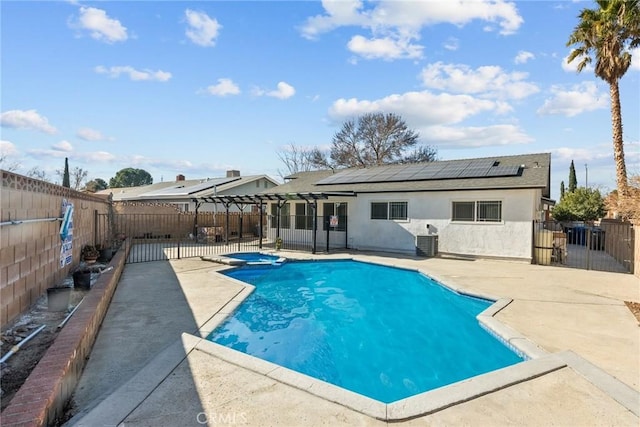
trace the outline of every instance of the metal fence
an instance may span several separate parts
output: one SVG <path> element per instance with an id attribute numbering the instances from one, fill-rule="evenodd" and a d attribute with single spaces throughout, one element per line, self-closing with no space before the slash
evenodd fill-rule
<path id="1" fill-rule="evenodd" d="M 283 216 L 279 217 L 254 213 L 248 214 L 235 212 L 225 213 L 203 213 L 186 212 L 171 214 L 96 214 L 95 229 L 95 242 L 106 247 L 124 238 L 131 246 L 127 262 L 132 263 L 193 257 L 272 249 L 296 250 L 314 252 L 346 247 L 346 216 L 340 224 L 332 227 L 321 217 L 315 218 L 316 231 L 314 234 L 314 218 L 310 216 Z"/>
<path id="2" fill-rule="evenodd" d="M 533 225 L 533 260 L 535 264 L 567 267 L 592 270 L 626 273 L 634 273 L 634 237 L 635 231 L 633 225 L 627 222 L 608 220 L 603 220 L 598 225 L 581 223 L 562 223 L 555 221 L 535 221 Z"/>

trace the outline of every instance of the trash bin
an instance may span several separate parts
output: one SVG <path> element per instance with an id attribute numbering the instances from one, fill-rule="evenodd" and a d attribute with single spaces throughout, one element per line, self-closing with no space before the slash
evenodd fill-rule
<path id="1" fill-rule="evenodd" d="M 586 245 L 586 238 L 587 228 L 582 226 L 577 226 L 573 228 L 574 242 L 571 243 L 584 246 Z"/>
<path id="2" fill-rule="evenodd" d="M 575 244 L 575 235 L 573 227 L 565 227 L 564 230 L 564 232 L 567 236 L 567 243 L 570 244 Z"/>
<path id="3" fill-rule="evenodd" d="M 596 227 L 591 230 L 590 243 L 590 249 L 594 250 L 603 251 L 605 248 L 605 232 L 602 228 Z"/>
<path id="4" fill-rule="evenodd" d="M 547 230 L 541 230 L 536 233 L 535 237 L 534 248 L 534 260 L 536 264 L 543 265 L 550 265 L 553 251 L 553 231 Z"/>

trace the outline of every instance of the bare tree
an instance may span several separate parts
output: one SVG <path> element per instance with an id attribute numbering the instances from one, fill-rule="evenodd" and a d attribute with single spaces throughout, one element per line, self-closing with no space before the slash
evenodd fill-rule
<path id="1" fill-rule="evenodd" d="M 315 169 L 312 158 L 315 149 L 310 149 L 298 146 L 293 143 L 277 153 L 277 155 L 287 169 L 283 170 L 278 169 L 278 173 L 282 179 L 288 176 L 300 172 L 305 172 Z"/>
<path id="2" fill-rule="evenodd" d="M 36 166 L 34 166 L 26 172 L 25 176 L 40 180 L 50 182 L 50 180 L 45 170 L 39 168 Z"/>
<path id="3" fill-rule="evenodd" d="M 72 188 L 77 191 L 81 189 L 84 181 L 85 181 L 88 175 L 88 171 L 78 167 L 75 167 L 71 172 L 71 178 Z"/>
<path id="4" fill-rule="evenodd" d="M 332 146 L 328 157 L 316 149 L 312 154 L 312 159 L 316 167 L 329 167 L 333 169 L 343 167 L 364 167 L 398 163 L 406 163 L 424 161 L 433 161 L 436 157 L 436 150 L 430 146 L 416 147 L 419 137 L 418 133 L 409 129 L 401 117 L 392 113 L 367 113 L 355 119 L 346 121 L 340 131 L 335 134 L 332 141 Z M 405 154 L 406 151 L 413 148 L 412 152 Z"/>
<path id="5" fill-rule="evenodd" d="M 16 161 L 11 161 L 9 160 L 9 156 L 5 153 L 0 152 L 0 169 L 2 169 L 6 171 L 13 172 L 17 171 L 20 167 L 20 163 Z"/>

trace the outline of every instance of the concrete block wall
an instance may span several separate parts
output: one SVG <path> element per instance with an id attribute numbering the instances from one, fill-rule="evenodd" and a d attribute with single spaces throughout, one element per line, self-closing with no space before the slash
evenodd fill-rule
<path id="1" fill-rule="evenodd" d="M 110 262 L 113 269 L 100 275 L 90 291 L 85 297 L 82 304 L 59 333 L 54 342 L 13 398 L 8 406 L 0 415 L 0 426 L 27 426 L 42 427 L 50 425 L 57 425 L 64 414 L 64 409 L 77 384 L 118 283 L 124 267 L 129 245 L 123 245 Z"/>
<path id="2" fill-rule="evenodd" d="M 640 220 L 634 224 L 632 232 L 632 236 L 634 239 L 634 274 L 640 279 L 640 231 L 639 233 L 640 227 Z"/>
<path id="3" fill-rule="evenodd" d="M 3 224 L 0 228 L 0 329 L 4 329 L 15 318 L 30 307 L 48 288 L 60 284 L 73 268 L 79 264 L 81 247 L 89 242 L 93 245 L 95 212 L 106 213 L 109 205 L 105 199 L 2 170 L 2 186 L 0 190 L 0 217 Z M 62 204 L 64 198 L 74 203 L 73 262 L 64 268 L 59 268 L 61 244 L 59 235 Z M 15 220 L 17 224 L 8 224 Z"/>

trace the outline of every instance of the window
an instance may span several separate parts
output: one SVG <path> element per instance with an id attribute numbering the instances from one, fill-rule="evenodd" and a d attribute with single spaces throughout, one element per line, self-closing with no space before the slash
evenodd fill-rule
<path id="1" fill-rule="evenodd" d="M 371 219 L 385 219 L 396 220 L 408 220 L 408 202 L 371 202 Z"/>
<path id="2" fill-rule="evenodd" d="M 384 203 L 378 202 L 372 202 L 371 205 L 371 219 L 384 219 L 384 220 L 388 219 L 388 205 L 385 201 Z"/>
<path id="3" fill-rule="evenodd" d="M 189 203 L 176 203 L 175 205 L 179 212 L 189 212 Z"/>
<path id="4" fill-rule="evenodd" d="M 407 214 L 407 206 L 408 206 L 407 202 L 389 202 L 389 219 L 394 220 L 407 220 L 408 215 Z"/>
<path id="5" fill-rule="evenodd" d="M 477 221 L 488 222 L 498 222 L 502 221 L 502 201 L 477 201 Z"/>
<path id="6" fill-rule="evenodd" d="M 347 221 L 347 203 L 341 203 L 324 203 L 323 206 L 323 230 L 327 230 L 327 218 L 333 215 L 338 215 L 338 226 L 331 229 L 337 231 L 346 231 Z"/>
<path id="7" fill-rule="evenodd" d="M 288 203 L 285 203 L 280 210 L 280 229 L 286 229 L 290 228 L 290 207 Z M 277 204 L 271 204 L 271 228 L 277 228 L 277 222 L 278 208 Z"/>
<path id="8" fill-rule="evenodd" d="M 475 217 L 475 202 L 452 202 L 452 221 L 474 221 Z"/>
<path id="9" fill-rule="evenodd" d="M 465 201 L 463 202 L 452 202 L 452 221 L 481 222 L 502 222 L 502 201 Z"/>
<path id="10" fill-rule="evenodd" d="M 307 203 L 295 203 L 295 229 L 303 229 L 311 230 L 313 227 L 313 218 L 312 214 L 307 214 L 307 211 L 311 212 L 313 209 L 308 209 L 309 207 Z"/>

